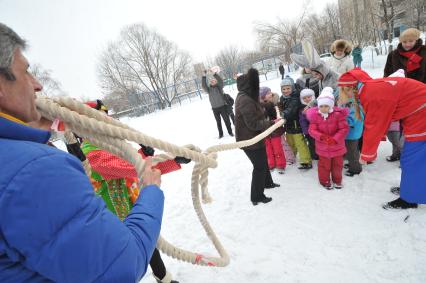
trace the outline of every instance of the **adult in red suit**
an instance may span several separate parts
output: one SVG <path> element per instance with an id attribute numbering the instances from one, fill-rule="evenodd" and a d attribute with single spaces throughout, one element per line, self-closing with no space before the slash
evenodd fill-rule
<path id="1" fill-rule="evenodd" d="M 423 176 L 426 170 L 426 85 L 421 82 L 407 78 L 392 77 L 373 79 L 365 72 L 357 68 L 343 74 L 339 79 L 338 84 L 341 93 L 350 97 L 358 95 L 365 113 L 363 140 L 360 162 L 364 163 L 375 160 L 377 156 L 377 149 L 391 122 L 401 120 L 403 128 L 403 132 L 406 139 L 401 158 L 401 192 L 399 198 L 384 205 L 384 209 L 398 209 L 417 208 L 417 204 L 426 204 L 426 183 Z"/>

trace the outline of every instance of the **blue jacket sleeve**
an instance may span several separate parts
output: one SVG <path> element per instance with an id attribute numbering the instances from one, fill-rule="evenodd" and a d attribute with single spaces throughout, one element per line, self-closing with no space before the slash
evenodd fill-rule
<path id="1" fill-rule="evenodd" d="M 33 160 L 20 170 L 10 182 L 0 199 L 0 223 L 9 251 L 20 256 L 26 267 L 55 282 L 138 282 L 145 273 L 160 231 L 164 200 L 163 192 L 155 186 L 149 186 L 144 189 L 128 217 L 122 222 L 107 209 L 101 198 L 94 194 L 93 189 L 78 160 L 70 155 L 63 153 L 56 153 Z"/>

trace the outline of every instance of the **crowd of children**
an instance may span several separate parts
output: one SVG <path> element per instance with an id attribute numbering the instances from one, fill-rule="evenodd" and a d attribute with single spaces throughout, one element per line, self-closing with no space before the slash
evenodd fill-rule
<path id="1" fill-rule="evenodd" d="M 312 168 L 312 160 L 318 160 L 318 174 L 319 182 L 326 190 L 342 188 L 342 176 L 343 168 L 347 169 L 345 175 L 351 177 L 358 175 L 362 172 L 361 162 L 373 161 L 360 153 L 362 146 L 366 111 L 360 101 L 360 93 L 363 85 L 372 80 L 365 72 L 355 70 L 354 75 L 350 71 L 354 66 L 350 60 L 351 44 L 344 40 L 337 40 L 331 45 L 332 58 L 327 62 L 308 56 L 317 53 L 313 50 L 309 50 L 303 55 L 292 54 L 291 59 L 302 68 L 302 76 L 294 83 L 293 79 L 288 76 L 281 80 L 281 97 L 271 92 L 270 88 L 261 88 L 259 100 L 263 103 L 267 117 L 272 120 L 277 118 L 274 107 L 278 107 L 281 117 L 286 121 L 283 129 L 278 129 L 269 137 L 265 141 L 267 149 L 268 163 L 271 170 L 277 168 L 282 174 L 286 164 L 292 164 L 298 155 L 300 162 L 299 169 L 306 170 Z M 384 73 L 384 77 L 406 77 L 425 83 L 426 79 L 426 49 L 420 38 L 420 32 L 415 29 L 409 29 L 401 34 L 398 49 L 389 54 Z M 385 159 L 390 162 L 398 161 L 401 157 L 403 136 L 402 127 L 398 120 L 392 119 L 386 135 L 392 144 L 392 154 Z M 417 207 L 417 204 L 408 203 L 400 198 L 387 204 L 384 208 L 408 208 Z M 399 194 L 399 186 L 391 190 L 394 194 Z M 357 77 L 352 81 L 346 79 L 353 75 Z M 382 140 L 386 138 L 384 132 Z"/>

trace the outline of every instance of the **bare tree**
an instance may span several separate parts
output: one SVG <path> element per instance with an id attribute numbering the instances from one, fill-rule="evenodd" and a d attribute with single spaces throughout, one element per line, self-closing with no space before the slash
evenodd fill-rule
<path id="1" fill-rule="evenodd" d="M 35 64 L 31 66 L 31 71 L 32 73 L 42 85 L 43 87 L 41 94 L 50 97 L 66 95 L 66 93 L 62 90 L 60 82 L 53 78 L 52 75 L 52 71 L 47 69 L 45 69 L 39 64 Z"/>
<path id="2" fill-rule="evenodd" d="M 328 15 L 325 14 L 321 15 L 313 14 L 308 17 L 304 23 L 303 28 L 304 26 L 305 33 L 308 38 L 312 40 L 313 43 L 317 50 L 321 53 L 328 51 L 332 43 L 335 39 L 329 27 Z"/>
<path id="3" fill-rule="evenodd" d="M 291 62 L 290 56 L 292 48 L 299 43 L 304 38 L 304 34 L 301 25 L 304 14 L 301 19 L 297 22 L 292 22 L 281 19 L 277 23 L 273 24 L 269 23 L 256 23 L 255 30 L 257 33 L 260 44 L 261 50 L 264 52 L 272 52 L 278 50 L 283 50 L 285 54 L 284 53 L 284 58 L 287 63 Z"/>
<path id="4" fill-rule="evenodd" d="M 136 95 L 143 93 L 153 96 L 161 108 L 171 105 L 176 93 L 171 86 L 190 76 L 191 58 L 188 53 L 182 51 L 172 42 L 168 40 L 155 31 L 142 24 L 136 24 L 124 28 L 121 32 L 119 40 L 110 44 L 101 56 L 98 71 L 101 85 L 106 93 L 113 94 L 119 93 L 128 97 L 132 97 L 137 96 L 136 100 L 141 100 L 142 103 L 152 98 Z"/>
<path id="5" fill-rule="evenodd" d="M 383 12 L 383 14 L 379 16 L 386 27 L 387 37 L 389 43 L 391 43 L 393 38 L 394 18 L 395 17 L 394 8 L 392 1 L 393 0 L 381 0 L 381 5 Z"/>
<path id="6" fill-rule="evenodd" d="M 241 68 L 241 66 L 243 62 L 243 54 L 241 50 L 236 46 L 229 46 L 219 51 L 214 60 L 217 65 L 221 67 L 226 76 L 226 77 L 230 78 L 234 74 L 238 72 Z"/>
<path id="7" fill-rule="evenodd" d="M 424 12 L 426 8 L 426 0 L 404 0 L 402 4 L 405 9 L 407 13 L 407 17 L 411 18 L 412 20 L 412 26 L 417 28 L 417 29 L 421 30 L 421 27 L 424 26 L 425 22 L 425 17 Z"/>
<path id="8" fill-rule="evenodd" d="M 338 39 L 341 35 L 341 26 L 340 22 L 338 5 L 335 3 L 328 3 L 324 11 L 327 19 L 327 24 L 331 29 L 332 35 L 334 40 Z"/>

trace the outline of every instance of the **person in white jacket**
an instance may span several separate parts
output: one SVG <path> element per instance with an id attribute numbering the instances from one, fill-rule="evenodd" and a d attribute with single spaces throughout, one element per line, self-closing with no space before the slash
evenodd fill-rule
<path id="1" fill-rule="evenodd" d="M 332 56 L 327 62 L 330 69 L 340 75 L 354 68 L 354 65 L 350 54 L 351 54 L 352 47 L 350 43 L 345 40 L 341 39 L 333 42 L 330 49 Z"/>

